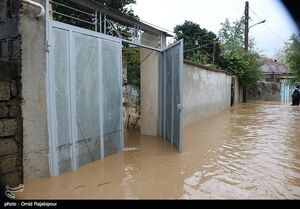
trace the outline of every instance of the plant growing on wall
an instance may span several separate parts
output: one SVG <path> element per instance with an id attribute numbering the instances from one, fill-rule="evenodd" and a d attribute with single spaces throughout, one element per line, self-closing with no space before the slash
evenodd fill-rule
<path id="1" fill-rule="evenodd" d="M 227 70 L 229 71 L 238 77 L 239 81 L 241 87 L 246 88 L 251 87 L 257 84 L 257 81 L 259 81 L 262 75 L 262 73 L 259 69 L 259 68 L 263 63 L 263 61 L 258 53 L 254 52 L 247 52 L 242 48 L 236 48 L 226 53 L 222 54 L 223 63 L 222 64 L 222 68 Z"/>

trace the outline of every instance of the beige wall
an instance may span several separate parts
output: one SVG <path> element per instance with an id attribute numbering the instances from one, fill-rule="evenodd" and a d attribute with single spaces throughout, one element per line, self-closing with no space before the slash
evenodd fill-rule
<path id="1" fill-rule="evenodd" d="M 221 112 L 230 107 L 231 91 L 231 75 L 227 74 L 223 72 L 219 72 L 206 69 L 203 67 L 184 63 L 184 99 L 183 97 L 184 104 L 184 125 L 186 125 L 217 114 Z"/>
<path id="2" fill-rule="evenodd" d="M 141 125 L 140 129 L 142 135 L 147 135 L 156 136 L 158 132 L 158 101 L 159 97 L 158 93 L 159 83 L 158 81 L 159 77 L 159 56 L 160 56 L 159 52 L 154 52 L 150 50 L 145 49 L 141 49 L 141 61 L 143 61 L 140 67 L 141 73 L 141 112 L 140 125 Z"/>
<path id="3" fill-rule="evenodd" d="M 141 63 L 140 67 L 141 73 L 141 112 L 140 125 L 141 135 L 145 135 L 158 136 L 158 123 L 159 91 L 159 81 L 160 59 L 160 53 L 149 49 L 141 48 L 140 55 Z M 161 39 L 160 38 L 156 38 L 151 35 L 146 34 L 142 34 L 141 43 L 149 46 L 156 47 L 160 47 L 160 43 Z M 165 46 L 166 39 L 163 37 L 163 46 Z"/>

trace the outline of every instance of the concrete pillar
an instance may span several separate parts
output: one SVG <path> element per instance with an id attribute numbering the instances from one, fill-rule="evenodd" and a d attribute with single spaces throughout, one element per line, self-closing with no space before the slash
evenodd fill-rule
<path id="1" fill-rule="evenodd" d="M 49 151 L 48 144 L 48 140 L 46 94 L 46 25 L 46 21 L 45 17 L 41 17 L 38 21 L 35 17 L 40 10 L 35 7 L 25 4 L 23 4 L 23 13 L 20 19 L 20 31 L 22 38 L 22 91 L 23 101 L 22 106 L 23 120 L 23 161 L 24 183 L 49 176 L 49 170 L 48 155 Z M 45 7 L 45 0 L 33 0 L 41 4 Z"/>
<path id="2" fill-rule="evenodd" d="M 158 114 L 159 108 L 158 110 L 159 104 L 159 81 L 160 59 L 160 53 L 149 49 L 141 48 L 140 53 L 141 65 L 140 63 L 141 77 L 141 116 L 140 120 L 141 128 L 141 134 L 143 135 L 158 136 Z M 141 37 L 141 42 L 142 44 L 154 47 L 160 47 L 161 37 L 155 37 L 149 34 L 143 33 Z M 162 37 L 164 47 L 166 42 L 166 38 Z"/>
<path id="3" fill-rule="evenodd" d="M 234 93 L 235 97 L 234 100 L 234 104 L 238 104 L 239 102 L 239 96 L 240 98 L 239 91 L 239 85 L 237 76 L 231 76 L 234 77 L 234 84 L 233 82 L 235 92 Z"/>

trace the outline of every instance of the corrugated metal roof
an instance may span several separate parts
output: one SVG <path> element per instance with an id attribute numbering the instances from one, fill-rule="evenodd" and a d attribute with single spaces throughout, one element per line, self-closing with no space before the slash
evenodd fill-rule
<path id="1" fill-rule="evenodd" d="M 281 64 L 279 63 L 275 60 L 273 60 L 269 59 L 269 61 L 268 59 L 262 67 L 261 65 L 261 69 L 264 74 L 287 74 L 289 73 L 289 69 L 287 65 Z"/>

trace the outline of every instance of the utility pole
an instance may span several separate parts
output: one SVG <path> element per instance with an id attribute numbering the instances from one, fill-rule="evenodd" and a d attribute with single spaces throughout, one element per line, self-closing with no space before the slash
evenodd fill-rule
<path id="1" fill-rule="evenodd" d="M 249 3 L 247 0 L 245 3 L 245 30 L 244 45 L 245 51 L 248 52 L 249 42 Z M 243 90 L 243 102 L 245 103 L 247 100 L 247 87 L 244 87 Z"/>
<path id="2" fill-rule="evenodd" d="M 248 51 L 249 39 L 249 3 L 247 0 L 245 3 L 245 38 L 244 43 L 246 53 Z"/>

